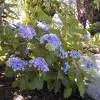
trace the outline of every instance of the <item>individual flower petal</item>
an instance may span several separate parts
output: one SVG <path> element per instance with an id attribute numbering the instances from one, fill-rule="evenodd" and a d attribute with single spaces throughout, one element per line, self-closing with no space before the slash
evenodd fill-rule
<path id="1" fill-rule="evenodd" d="M 34 29 L 31 25 L 22 25 L 21 27 L 20 25 L 19 32 L 20 36 L 27 39 L 31 40 L 36 34 L 35 30 Z"/>
<path id="2" fill-rule="evenodd" d="M 33 67 L 32 66 L 35 68 L 37 68 L 37 69 L 42 71 L 45 72 L 49 71 L 48 65 L 45 60 L 45 59 L 41 57 L 38 57 L 29 61 L 29 66 Z"/>
<path id="3" fill-rule="evenodd" d="M 37 26 L 43 30 L 44 30 L 48 31 L 46 30 L 50 29 L 50 25 L 43 22 L 38 22 Z"/>
<path id="4" fill-rule="evenodd" d="M 46 42 L 54 45 L 56 49 L 57 48 L 60 48 L 61 46 L 61 42 L 59 38 L 58 38 L 56 34 L 50 33 L 51 34 L 46 34 L 41 37 L 40 40 L 41 45 L 42 43 L 46 43 Z"/>
<path id="5" fill-rule="evenodd" d="M 14 71 L 21 70 L 23 71 L 24 70 L 26 65 L 27 65 L 27 62 L 23 60 L 18 57 L 10 57 L 7 62 L 7 66 L 11 67 Z"/>
<path id="6" fill-rule="evenodd" d="M 62 21 L 58 15 L 59 14 L 54 14 L 53 19 L 52 17 L 53 22 L 57 24 L 59 27 L 63 28 L 64 25 Z"/>

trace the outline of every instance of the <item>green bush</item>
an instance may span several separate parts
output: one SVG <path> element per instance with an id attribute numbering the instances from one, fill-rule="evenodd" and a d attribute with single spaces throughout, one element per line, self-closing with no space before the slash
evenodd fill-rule
<path id="1" fill-rule="evenodd" d="M 78 88 L 81 96 L 83 96 L 85 92 L 86 85 L 85 84 L 87 80 L 92 80 L 90 73 L 86 72 L 81 66 L 82 63 L 81 60 L 84 61 L 87 67 L 95 67 L 96 69 L 96 66 L 93 62 L 85 60 L 83 57 L 84 52 L 86 51 L 80 41 L 81 41 L 83 35 L 86 31 L 80 27 L 77 20 L 75 14 L 75 10 L 71 3 L 66 4 L 61 1 L 54 0 L 48 1 L 50 0 L 25 0 L 22 5 L 23 5 L 23 9 L 26 14 L 25 16 L 22 16 L 23 21 L 24 22 L 17 26 L 19 27 L 13 30 L 7 26 L 3 27 L 3 32 L 0 33 L 0 63 L 6 63 L 7 67 L 6 65 L 5 73 L 7 77 L 15 77 L 15 81 L 12 83 L 13 87 L 19 87 L 23 90 L 24 89 L 30 90 L 37 89 L 39 90 L 43 88 L 43 85 L 45 81 L 49 90 L 54 90 L 54 92 L 58 92 L 62 85 L 65 87 L 64 90 L 64 97 L 69 97 L 73 91 L 74 91 Z M 88 53 L 87 51 L 86 55 L 90 55 L 89 51 Z"/>

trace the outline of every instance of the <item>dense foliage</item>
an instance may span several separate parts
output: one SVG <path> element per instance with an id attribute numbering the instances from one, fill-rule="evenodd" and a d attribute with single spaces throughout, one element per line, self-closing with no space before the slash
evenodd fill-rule
<path id="1" fill-rule="evenodd" d="M 61 0 L 23 0 L 20 5 L 22 9 L 22 10 L 18 12 L 20 13 L 24 12 L 24 15 L 20 15 L 19 19 L 17 19 L 21 22 L 14 25 L 5 25 L 2 27 L 3 31 L 1 31 L 0 36 L 0 64 L 6 63 L 6 66 L 5 73 L 7 77 L 13 77 L 16 79 L 13 83 L 13 87 L 20 87 L 21 90 L 26 89 L 30 90 L 37 89 L 42 89 L 43 87 L 44 82 L 46 82 L 49 90 L 54 90 L 56 93 L 60 89 L 63 84 L 64 88 L 64 97 L 69 97 L 73 91 L 77 90 L 77 86 L 78 88 L 81 96 L 83 96 L 85 92 L 85 88 L 87 81 L 88 80 L 92 80 L 90 73 L 85 70 L 86 69 L 81 66 L 84 65 L 89 69 L 94 68 L 98 69 L 97 68 L 97 67 L 93 60 L 88 60 L 83 56 L 92 56 L 90 52 L 88 50 L 84 49 L 84 45 L 91 42 L 92 41 L 84 41 L 84 40 L 83 36 L 88 33 L 86 29 L 83 29 L 83 28 L 79 23 L 76 17 L 75 6 L 71 0 L 64 2 Z M 10 22 L 10 18 L 8 18 L 9 24 Z"/>

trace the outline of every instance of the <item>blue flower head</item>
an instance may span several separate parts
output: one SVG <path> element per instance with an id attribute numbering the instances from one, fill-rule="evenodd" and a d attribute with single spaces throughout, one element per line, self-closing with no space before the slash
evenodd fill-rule
<path id="1" fill-rule="evenodd" d="M 59 51 L 59 56 L 62 60 L 63 59 L 68 56 L 68 53 L 63 50 L 65 49 L 62 49 L 62 46 Z"/>
<path id="2" fill-rule="evenodd" d="M 64 26 L 63 22 L 62 21 L 58 15 L 59 14 L 54 14 L 53 19 L 52 17 L 53 22 L 59 26 L 59 27 L 63 28 Z"/>
<path id="3" fill-rule="evenodd" d="M 90 67 L 95 68 L 97 68 L 97 64 L 95 64 L 95 63 L 91 61 L 87 61 L 86 65 L 87 64 L 86 66 L 90 68 Z"/>
<path id="4" fill-rule="evenodd" d="M 23 60 L 18 57 L 10 57 L 7 62 L 7 66 L 11 67 L 14 71 L 21 70 L 23 71 L 24 70 L 26 65 L 27 65 L 27 62 Z"/>
<path id="5" fill-rule="evenodd" d="M 69 62 L 64 62 L 64 73 L 67 74 L 69 69 L 70 69 L 70 67 L 68 63 Z"/>
<path id="6" fill-rule="evenodd" d="M 31 25 L 22 25 L 21 27 L 20 25 L 19 32 L 20 36 L 29 40 L 31 40 L 36 34 L 36 33 L 34 29 Z"/>
<path id="7" fill-rule="evenodd" d="M 70 56 L 76 58 L 80 58 L 80 53 L 77 51 L 74 50 L 70 52 Z"/>
<path id="8" fill-rule="evenodd" d="M 50 29 L 50 25 L 43 22 L 38 22 L 37 26 L 43 30 L 44 30 L 48 31 L 46 30 Z"/>
<path id="9" fill-rule="evenodd" d="M 98 69 L 98 68 L 97 64 L 90 59 L 88 58 L 84 58 L 86 59 L 81 58 L 80 61 L 82 66 L 89 68 L 94 68 Z"/>
<path id="10" fill-rule="evenodd" d="M 48 65 L 45 60 L 45 59 L 41 57 L 38 57 L 29 61 L 29 66 L 32 67 L 33 66 L 34 68 L 38 68 L 37 69 L 42 71 L 45 72 L 49 71 Z"/>
<path id="11" fill-rule="evenodd" d="M 46 34 L 41 37 L 40 40 L 41 45 L 42 43 L 46 43 L 46 42 L 54 45 L 56 49 L 61 47 L 61 42 L 59 38 L 58 38 L 56 34 L 50 33 L 51 34 Z"/>

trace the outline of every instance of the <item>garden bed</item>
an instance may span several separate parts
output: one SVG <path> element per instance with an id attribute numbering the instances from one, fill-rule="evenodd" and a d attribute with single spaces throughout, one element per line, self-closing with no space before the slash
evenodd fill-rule
<path id="1" fill-rule="evenodd" d="M 78 92 L 72 94 L 71 97 L 67 98 L 69 99 L 65 99 L 63 98 L 63 94 L 62 90 L 63 92 L 63 87 L 61 88 L 59 92 L 55 94 L 52 90 L 51 92 L 45 87 L 45 85 L 43 89 L 39 91 L 37 90 L 27 91 L 29 90 L 23 91 L 21 91 L 17 88 L 12 88 L 11 84 L 12 84 L 13 79 L 12 78 L 8 78 L 4 76 L 3 69 L 5 68 L 0 67 L 1 72 L 0 73 L 0 100 L 95 100 L 93 99 L 86 94 L 85 94 L 83 98 L 80 96 Z M 20 99 L 16 99 L 19 97 Z M 22 97 L 24 99 L 21 99 Z"/>

